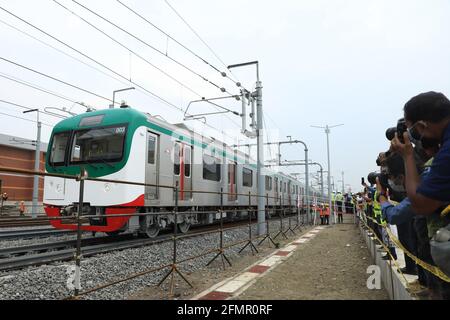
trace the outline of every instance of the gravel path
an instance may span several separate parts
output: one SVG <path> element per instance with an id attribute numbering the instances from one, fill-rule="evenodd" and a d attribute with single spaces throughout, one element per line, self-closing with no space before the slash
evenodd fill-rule
<path id="1" fill-rule="evenodd" d="M 300 245 L 290 258 L 263 277 L 237 298 L 241 300 L 254 299 L 280 299 L 285 300 L 292 299 L 296 300 L 305 299 L 323 300 L 328 299 L 360 299 L 364 300 L 389 299 L 387 292 L 383 289 L 379 290 L 369 290 L 366 286 L 366 282 L 369 275 L 365 272 L 371 263 L 370 256 L 365 243 L 354 224 L 341 224 L 326 228 L 318 233 L 316 237 L 304 244 Z M 346 217 L 348 223 L 351 217 Z"/>
<path id="2" fill-rule="evenodd" d="M 107 253 L 88 258 L 82 259 L 81 280 L 82 291 L 115 280 L 121 279 L 131 274 L 154 268 L 171 263 L 173 247 L 172 241 L 150 246 Z M 74 265 L 73 261 L 64 263 L 57 263 L 35 267 L 31 267 L 20 270 L 0 273 L 0 299 L 64 299 L 73 293 L 66 285 L 69 276 L 68 269 Z M 84 297 L 84 299 L 124 299 L 135 292 L 149 286 L 155 286 L 168 270 L 163 270 L 153 273 L 97 291 Z M 210 249 L 217 248 L 219 243 L 218 233 L 180 240 L 177 247 L 178 260 L 200 254 Z M 213 253 L 179 265 L 181 271 L 188 274 L 203 268 L 216 253 Z M 224 244 L 231 243 L 248 238 L 248 227 L 238 228 L 224 232 Z M 232 259 L 240 256 L 237 252 L 243 245 L 238 245 L 227 250 L 227 255 Z M 270 230 L 275 231 L 279 226 L 278 222 L 273 221 Z M 253 229 L 254 235 L 256 231 L 254 225 Z"/>

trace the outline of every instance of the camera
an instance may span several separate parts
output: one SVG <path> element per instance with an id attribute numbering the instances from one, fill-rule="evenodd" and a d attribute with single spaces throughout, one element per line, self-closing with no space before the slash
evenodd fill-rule
<path id="1" fill-rule="evenodd" d="M 404 118 L 402 118 L 397 121 L 397 125 L 396 127 L 392 127 L 387 129 L 385 134 L 387 139 L 390 141 L 395 137 L 395 133 L 397 133 L 397 135 L 400 141 L 403 142 L 404 142 L 403 137 L 404 132 L 408 131 L 407 130 L 406 122 L 405 122 Z"/>
<path id="2" fill-rule="evenodd" d="M 385 189 L 390 188 L 389 185 L 388 180 L 388 176 L 386 173 L 382 173 L 372 172 L 370 173 L 369 173 L 368 177 L 367 177 L 370 184 L 372 185 L 376 184 L 376 178 L 378 178 L 382 187 Z"/>

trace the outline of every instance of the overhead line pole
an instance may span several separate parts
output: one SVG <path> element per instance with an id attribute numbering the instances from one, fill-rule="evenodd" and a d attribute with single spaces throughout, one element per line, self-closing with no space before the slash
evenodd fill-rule
<path id="1" fill-rule="evenodd" d="M 329 207 L 331 211 L 332 209 L 331 188 L 331 171 L 330 156 L 329 137 L 330 129 L 336 127 L 341 126 L 344 124 L 341 124 L 332 126 L 326 125 L 325 127 L 315 126 L 310 126 L 316 128 L 325 129 L 326 136 L 327 142 L 327 155 L 328 173 L 327 177 L 328 191 L 328 197 Z M 337 219 L 336 214 L 333 210 L 334 214 L 334 219 L 336 224 Z"/>
<path id="2" fill-rule="evenodd" d="M 253 61 L 249 62 L 237 64 L 228 66 L 229 69 L 251 65 L 256 65 L 256 91 L 250 94 L 252 98 L 256 99 L 257 122 L 256 125 L 257 151 L 257 195 L 258 193 L 257 202 L 257 229 L 258 235 L 262 235 L 266 234 L 265 211 L 265 200 L 264 196 L 265 190 L 264 159 L 264 152 L 263 147 L 264 143 L 263 128 L 263 119 L 262 96 L 262 83 L 259 76 L 259 65 L 258 61 Z M 245 91 L 243 91 L 243 100 L 245 97 Z M 243 132 L 245 132 L 246 128 L 242 128 Z"/>
<path id="3" fill-rule="evenodd" d="M 36 112 L 37 112 L 37 134 L 35 154 L 35 164 L 34 168 L 35 172 L 41 171 L 40 170 L 40 155 L 41 133 L 41 123 L 39 119 L 39 109 L 30 109 L 32 110 L 23 111 L 23 113 Z M 32 218 L 36 218 L 38 213 L 37 211 L 38 209 L 39 186 L 39 177 L 38 175 L 34 175 L 33 180 L 33 184 L 32 207 Z"/>

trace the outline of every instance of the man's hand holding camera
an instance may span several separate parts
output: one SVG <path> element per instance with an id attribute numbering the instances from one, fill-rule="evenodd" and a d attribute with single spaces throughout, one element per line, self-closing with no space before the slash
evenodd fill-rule
<path id="1" fill-rule="evenodd" d="M 391 144 L 391 150 L 399 154 L 406 160 L 407 157 L 412 157 L 414 160 L 414 148 L 409 138 L 409 134 L 406 130 L 403 134 L 403 139 L 404 143 L 399 139 L 398 134 L 399 133 L 395 133 L 395 137 L 392 139 Z"/>

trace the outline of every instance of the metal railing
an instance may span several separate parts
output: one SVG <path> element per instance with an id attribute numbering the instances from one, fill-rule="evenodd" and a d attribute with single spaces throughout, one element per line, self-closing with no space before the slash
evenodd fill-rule
<path id="1" fill-rule="evenodd" d="M 276 247 L 280 246 L 274 240 L 281 235 L 288 240 L 288 233 L 295 235 L 295 231 L 303 226 L 315 223 L 315 219 L 306 214 L 307 209 L 304 205 L 299 203 L 298 195 L 282 193 L 285 197 L 276 197 L 267 195 L 263 196 L 266 200 L 265 212 L 268 219 L 273 212 L 279 222 L 279 230 L 274 236 L 270 229 L 270 220 L 266 219 L 266 233 L 261 235 L 254 235 L 252 229 L 260 223 L 252 221 L 252 215 L 257 216 L 256 204 L 252 204 L 252 198 L 259 197 L 258 195 L 249 193 L 236 193 L 223 192 L 222 188 L 220 192 L 197 190 L 183 190 L 184 193 L 213 194 L 220 195 L 220 204 L 216 205 L 219 209 L 206 211 L 179 211 L 179 191 L 178 184 L 173 186 L 98 178 L 89 178 L 81 169 L 81 174 L 76 176 L 64 174 L 47 173 L 21 169 L 0 167 L 0 172 L 14 173 L 62 178 L 75 180 L 79 182 L 79 198 L 76 216 L 40 217 L 31 220 L 36 221 L 74 221 L 75 218 L 77 227 L 76 246 L 74 258 L 75 262 L 75 287 L 73 296 L 69 297 L 76 299 L 99 290 L 149 274 L 166 269 L 170 269 L 158 283 L 160 287 L 170 276 L 169 297 L 173 296 L 174 280 L 175 275 L 179 275 L 191 288 L 192 285 L 187 278 L 180 270 L 178 266 L 183 263 L 215 253 L 214 257 L 205 265 L 209 266 L 215 259 L 221 258 L 223 268 L 226 269 L 225 261 L 229 266 L 233 265 L 226 254 L 226 250 L 239 245 L 244 246 L 237 252 L 241 253 L 248 247 L 252 254 L 259 252 L 253 241 L 260 240 L 257 245 L 261 245 L 267 240 Z M 81 292 L 82 234 L 82 220 L 88 218 L 98 218 L 98 215 L 83 215 L 85 181 L 91 181 L 172 189 L 174 196 L 174 204 L 168 212 L 142 212 L 114 214 L 105 214 L 104 218 L 111 219 L 140 216 L 157 216 L 164 215 L 173 217 L 173 234 L 170 240 L 173 246 L 171 262 L 160 266 L 129 275 L 126 277 L 85 290 Z M 182 234 L 178 234 L 178 221 L 184 221 L 183 216 L 196 213 L 214 213 L 220 216 L 218 228 L 213 230 Z M 186 238 L 210 234 L 218 233 L 218 247 L 214 247 L 194 256 L 179 259 L 179 241 Z M 248 229 L 248 238 L 225 244 L 224 239 L 224 232 L 243 227 L 242 225 L 230 227 L 224 227 L 224 214 L 231 211 L 238 213 L 247 213 L 248 221 L 246 225 Z M 248 202 L 245 206 L 240 202 L 239 209 L 227 209 L 224 205 L 224 195 L 243 196 L 248 197 Z M 292 215 L 286 216 L 287 213 L 294 213 L 297 219 L 293 219 Z M 269 199 L 273 199 L 274 203 L 270 205 Z M 287 219 L 287 229 L 283 226 Z M 328 199 L 322 199 L 317 202 L 326 201 Z M 314 210 L 314 205 L 309 207 Z"/>

